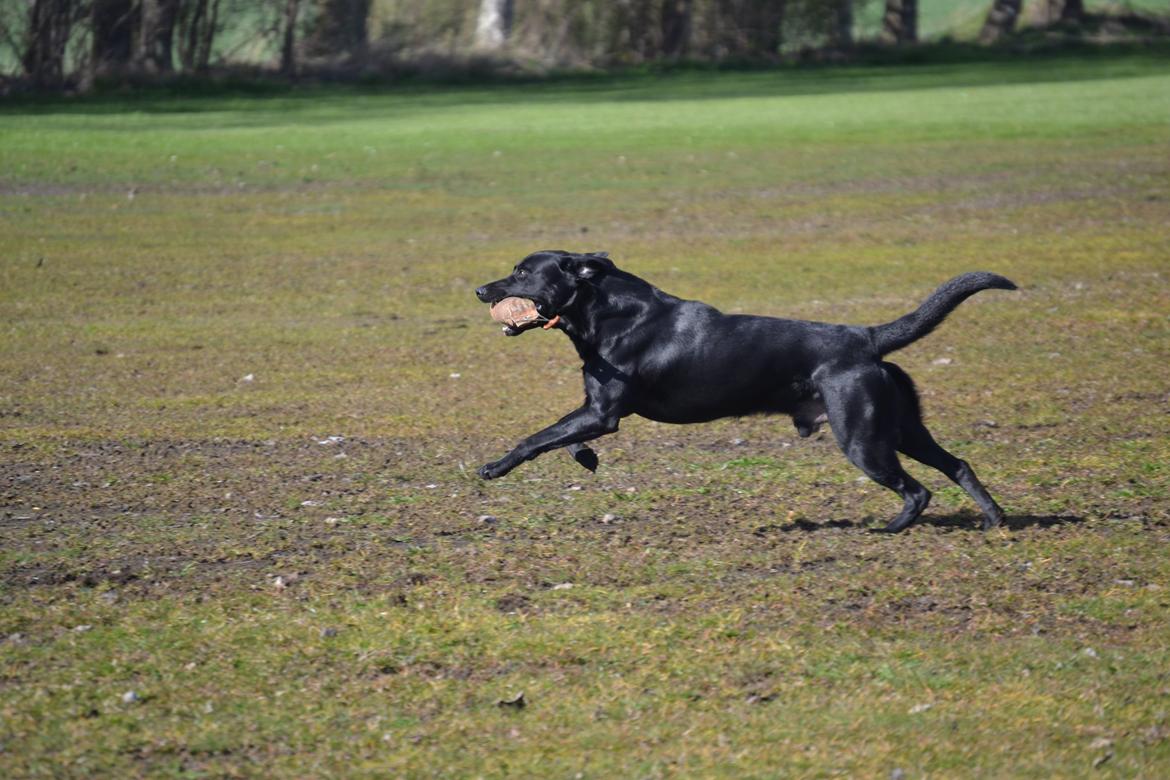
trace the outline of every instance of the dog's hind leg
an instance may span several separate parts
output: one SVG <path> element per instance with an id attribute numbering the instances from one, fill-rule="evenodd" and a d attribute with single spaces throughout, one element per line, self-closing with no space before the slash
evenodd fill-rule
<path id="1" fill-rule="evenodd" d="M 932 493 L 903 470 L 894 447 L 898 434 L 897 387 L 875 364 L 842 371 L 825 378 L 819 385 L 824 400 L 829 423 L 841 449 L 849 460 L 875 482 L 898 493 L 904 501 L 903 510 L 885 527 L 887 532 L 898 532 L 910 525 L 928 505 Z"/>
<path id="2" fill-rule="evenodd" d="M 929 432 L 919 420 L 904 427 L 899 451 L 916 460 L 940 471 L 957 484 L 975 501 L 984 515 L 982 526 L 985 531 L 1000 525 L 1004 517 L 1003 511 L 979 480 L 973 470 L 967 462 L 957 458 L 937 444 Z"/>
<path id="3" fill-rule="evenodd" d="M 1003 511 L 979 480 L 973 470 L 967 462 L 954 456 L 937 443 L 923 423 L 916 391 L 910 377 L 899 367 L 891 363 L 883 363 L 883 367 L 900 390 L 902 406 L 900 410 L 901 435 L 898 450 L 908 456 L 941 472 L 958 485 L 976 502 L 984 516 L 982 528 L 988 530 L 999 525 L 1004 517 Z"/>

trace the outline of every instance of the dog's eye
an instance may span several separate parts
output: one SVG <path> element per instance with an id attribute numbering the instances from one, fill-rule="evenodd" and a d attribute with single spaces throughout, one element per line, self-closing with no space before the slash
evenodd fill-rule
<path id="1" fill-rule="evenodd" d="M 518 269 L 516 272 L 516 276 L 519 278 L 524 278 L 528 276 L 528 271 L 524 269 Z"/>

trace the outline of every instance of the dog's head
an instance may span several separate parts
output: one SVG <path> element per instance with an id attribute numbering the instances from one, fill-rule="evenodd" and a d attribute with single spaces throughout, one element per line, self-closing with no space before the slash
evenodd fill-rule
<path id="1" fill-rule="evenodd" d="M 550 321 L 564 313 L 575 303 L 582 286 L 595 284 L 602 275 L 616 268 L 605 252 L 579 254 L 560 250 L 545 250 L 530 254 L 517 264 L 509 276 L 476 288 L 476 296 L 484 303 L 493 304 L 508 297 L 528 298 L 535 303 L 540 314 Z"/>

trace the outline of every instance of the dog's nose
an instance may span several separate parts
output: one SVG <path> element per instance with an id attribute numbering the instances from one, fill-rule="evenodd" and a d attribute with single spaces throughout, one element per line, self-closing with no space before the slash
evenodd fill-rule
<path id="1" fill-rule="evenodd" d="M 475 292 L 478 298 L 483 299 L 487 293 L 487 288 L 483 286 L 476 288 Z"/>

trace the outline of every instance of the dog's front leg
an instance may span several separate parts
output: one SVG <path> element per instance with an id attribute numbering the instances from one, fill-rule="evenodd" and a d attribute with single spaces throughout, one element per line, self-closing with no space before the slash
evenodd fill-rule
<path id="1" fill-rule="evenodd" d="M 599 464 L 599 459 L 595 451 L 591 449 L 588 445 L 581 443 L 567 445 L 566 450 L 575 461 L 584 468 L 591 472 L 595 472 Z"/>
<path id="2" fill-rule="evenodd" d="M 501 459 L 484 465 L 477 471 L 483 479 L 493 479 L 503 476 L 520 464 L 548 451 L 597 438 L 618 429 L 619 415 L 588 405 L 582 407 L 567 415 L 554 424 L 527 438 Z"/>

